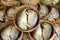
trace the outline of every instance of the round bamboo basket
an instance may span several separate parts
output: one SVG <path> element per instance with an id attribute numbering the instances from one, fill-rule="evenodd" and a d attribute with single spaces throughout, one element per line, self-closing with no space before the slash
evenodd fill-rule
<path id="1" fill-rule="evenodd" d="M 52 28 L 52 31 L 50 36 L 49 39 L 53 36 L 55 31 L 54 32 L 53 23 L 49 22 L 51 21 L 45 20 L 40 20 L 39 24 L 41 24 L 45 22 L 46 23 L 50 24 Z M 35 40 L 32 35 L 33 35 L 33 33 L 36 29 L 33 31 L 28 33 L 31 39 L 34 40 Z"/>
<path id="2" fill-rule="evenodd" d="M 54 40 L 54 35 L 55 35 L 55 32 L 56 30 L 54 29 L 55 26 L 54 26 L 55 24 L 60 24 L 60 17 L 58 19 L 56 19 L 54 21 L 51 21 L 47 19 L 49 18 L 49 17 L 51 10 L 53 7 L 56 8 L 57 10 L 59 10 L 59 13 L 60 13 L 60 6 L 56 6 L 56 4 L 53 4 L 54 1 L 48 4 L 44 4 L 42 3 L 44 0 L 33 0 L 32 1 L 31 0 L 30 1 L 28 0 L 28 1 L 25 1 L 25 0 L 14 1 L 14 2 L 11 1 L 12 2 L 4 1 L 4 0 L 0 0 L 0 10 L 3 10 L 4 13 L 4 18 L 3 19 L 4 19 L 4 21 L 0 21 L 0 40 L 2 40 L 2 38 L 1 38 L 1 33 L 4 28 L 8 27 L 9 25 L 15 25 L 16 26 L 15 28 L 19 31 L 19 35 L 18 35 L 17 40 L 23 40 L 24 36 L 25 33 L 27 33 L 27 34 L 30 40 L 36 40 L 34 39 L 33 34 L 38 27 L 37 28 L 38 24 L 47 23 L 51 25 L 51 29 L 52 29 L 50 37 L 48 38 L 49 40 Z M 36 25 L 33 28 L 27 30 L 25 30 L 21 28 L 17 25 L 17 18 L 19 13 L 21 13 L 21 11 L 23 11 L 25 8 L 29 7 L 30 9 L 32 9 L 33 11 L 35 11 L 38 17 L 38 19 Z M 40 18 L 40 15 L 39 12 L 41 8 L 41 5 L 43 5 L 47 7 L 49 11 L 49 13 L 45 16 L 41 18 Z M 16 7 L 13 17 L 10 17 L 7 15 L 7 12 L 9 8 L 13 8 L 13 7 Z M 6 22 L 5 19 L 8 19 L 8 21 Z M 35 6 L 38 5 L 38 8 Z M 44 37 L 43 40 L 44 40 Z M 20 6 L 20 5 L 22 5 Z M 60 16 L 60 14 L 59 15 Z M 48 35 L 46 34 L 46 35 Z M 42 35 L 42 36 L 44 36 Z M 17 7 L 16 6 L 17 6 Z M 43 11 L 43 10 L 42 11 Z M 13 35 L 12 35 L 13 36 Z"/>
<path id="3" fill-rule="evenodd" d="M 13 21 L 8 21 L 10 22 L 1 23 L 0 26 L 0 31 L 1 33 L 3 29 L 10 25 L 15 25 L 11 22 Z M 19 34 L 19 36 L 17 40 L 21 40 L 22 36 L 23 36 L 23 32 L 20 31 Z M 2 38 L 1 37 L 1 39 L 2 39 Z"/>
<path id="4" fill-rule="evenodd" d="M 16 9 L 15 14 L 13 18 L 13 21 L 14 23 L 17 27 L 15 27 L 23 32 L 30 32 L 36 29 L 38 27 L 35 27 L 30 30 L 24 30 L 18 27 L 17 24 L 16 25 L 17 20 L 17 16 L 19 12 L 20 12 L 27 7 L 29 7 L 37 13 L 38 17 L 38 22 L 39 20 L 39 15 L 38 11 L 32 6 L 25 5 L 21 6 L 17 8 Z M 37 23 L 36 26 L 38 23 L 37 21 Z"/>
<path id="5" fill-rule="evenodd" d="M 11 8 L 15 9 L 14 10 L 14 12 L 16 8 L 12 7 L 6 7 L 4 11 L 5 11 L 5 18 L 7 18 L 9 20 L 13 20 L 13 17 L 8 16 L 8 15 L 7 11 Z M 12 15 L 14 15 L 13 13 Z"/>
<path id="6" fill-rule="evenodd" d="M 39 3 L 39 8 L 38 12 L 40 12 L 41 6 L 43 6 L 47 7 L 48 11 L 48 14 L 40 18 L 41 19 L 46 19 L 46 17 L 50 15 L 50 13 L 52 6 L 48 5 L 47 6 L 45 5 L 41 5 L 43 4 Z M 39 16 L 40 16 L 40 15 L 39 14 Z"/>
<path id="7" fill-rule="evenodd" d="M 48 15 L 42 18 L 43 20 L 49 20 L 47 19 L 49 18 L 51 14 L 52 8 L 51 6 L 48 7 L 50 8 L 49 11 Z M 49 19 L 50 22 L 59 23 L 60 23 L 59 21 L 60 19 L 60 17 L 58 18 L 53 21 L 50 21 Z M 57 8 L 56 8 L 59 12 L 60 14 L 60 10 Z M 54 6 L 54 8 L 55 8 L 55 7 Z M 55 21 L 56 21 L 57 22 L 55 22 Z"/>

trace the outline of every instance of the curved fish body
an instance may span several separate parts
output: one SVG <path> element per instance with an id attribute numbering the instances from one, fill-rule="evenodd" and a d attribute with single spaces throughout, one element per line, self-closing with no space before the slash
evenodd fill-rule
<path id="1" fill-rule="evenodd" d="M 51 25 L 47 23 L 43 23 L 42 25 L 43 29 L 43 36 L 44 40 L 48 40 L 51 34 L 52 30 Z M 46 34 L 46 35 L 45 36 L 45 34 Z"/>
<path id="2" fill-rule="evenodd" d="M 54 21 L 54 20 L 59 18 L 59 12 L 56 8 L 52 8 L 50 14 L 48 18 L 49 21 Z"/>
<path id="3" fill-rule="evenodd" d="M 34 27 L 38 19 L 38 17 L 36 13 L 37 12 L 32 11 L 34 10 L 29 10 L 25 9 L 20 13 L 19 12 L 17 23 L 20 28 L 25 29 L 25 30 L 30 29 Z"/>
<path id="4" fill-rule="evenodd" d="M 34 31 L 33 36 L 33 38 L 36 40 L 43 40 L 42 35 L 42 29 L 40 25 L 40 24 L 36 27 L 39 27 Z"/>
<path id="5" fill-rule="evenodd" d="M 0 21 L 3 21 L 4 17 L 4 11 L 2 10 L 0 10 Z"/>
<path id="6" fill-rule="evenodd" d="M 49 12 L 47 7 L 43 5 L 41 5 L 41 7 L 39 11 L 40 18 L 46 16 Z"/>
<path id="7" fill-rule="evenodd" d="M 13 17 L 15 10 L 15 8 L 9 8 L 7 12 L 8 17 Z"/>
<path id="8" fill-rule="evenodd" d="M 5 40 L 16 40 L 18 36 L 19 32 L 15 27 L 16 26 L 9 25 L 11 26 L 9 26 L 6 28 L 2 30 L 1 35 L 2 39 Z"/>
<path id="9" fill-rule="evenodd" d="M 52 29 L 50 24 L 46 23 L 41 23 L 43 24 L 40 24 L 36 27 L 39 27 L 34 31 L 33 36 L 34 39 L 37 40 L 49 40 L 49 38 L 51 35 Z M 45 36 L 45 34 L 46 34 L 46 35 Z"/>

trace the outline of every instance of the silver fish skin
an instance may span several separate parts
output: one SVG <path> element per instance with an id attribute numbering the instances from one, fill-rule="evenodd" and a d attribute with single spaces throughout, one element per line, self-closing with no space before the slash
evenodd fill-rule
<path id="1" fill-rule="evenodd" d="M 27 15 L 25 14 L 25 10 L 23 10 L 22 13 L 19 13 L 18 20 L 17 22 L 20 28 L 24 29 L 28 29 L 27 28 L 25 24 L 27 24 Z"/>
<path id="2" fill-rule="evenodd" d="M 9 17 L 13 17 L 15 10 L 15 8 L 9 8 L 7 12 L 7 14 Z"/>
<path id="3" fill-rule="evenodd" d="M 4 11 L 2 10 L 0 10 L 0 21 L 3 21 L 4 17 Z"/>
<path id="4" fill-rule="evenodd" d="M 16 40 L 18 36 L 19 32 L 15 27 L 13 24 L 13 26 L 11 25 L 6 28 L 2 30 L 1 35 L 2 39 L 5 40 Z"/>
<path id="5" fill-rule="evenodd" d="M 52 30 L 51 25 L 47 23 L 43 23 L 45 24 L 42 24 L 43 28 L 43 36 L 44 40 L 48 40 L 51 34 Z M 46 34 L 46 35 L 45 36 L 45 34 Z"/>
<path id="6" fill-rule="evenodd" d="M 39 6 L 41 7 L 39 11 L 40 17 L 40 18 L 47 15 L 49 12 L 47 7 L 43 5 Z M 43 11 L 42 12 L 42 10 L 43 10 Z"/>
<path id="7" fill-rule="evenodd" d="M 33 36 L 34 39 L 37 40 L 43 40 L 42 35 L 42 29 L 40 25 L 39 23 L 37 27 L 39 27 L 34 31 Z"/>
<path id="8" fill-rule="evenodd" d="M 38 19 L 38 17 L 36 13 L 37 12 L 35 12 L 31 10 L 29 10 L 28 13 L 29 13 L 28 18 L 28 24 L 32 26 L 33 27 L 36 23 Z"/>
<path id="9" fill-rule="evenodd" d="M 54 20 L 59 18 L 59 12 L 56 8 L 52 8 L 50 14 L 48 18 L 49 21 L 54 21 Z"/>
<path id="10" fill-rule="evenodd" d="M 36 13 L 34 11 L 25 9 L 22 11 L 23 12 L 19 14 L 18 21 L 17 22 L 20 28 L 27 30 L 29 28 L 30 29 L 34 27 L 38 19 L 38 17 Z M 28 11 L 28 12 L 27 13 L 27 11 Z"/>

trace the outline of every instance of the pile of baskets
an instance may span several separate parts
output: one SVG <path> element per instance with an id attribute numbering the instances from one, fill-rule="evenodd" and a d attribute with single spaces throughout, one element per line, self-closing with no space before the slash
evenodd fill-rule
<path id="1" fill-rule="evenodd" d="M 60 0 L 0 0 L 0 40 L 60 40 L 60 30 L 59 32 L 60 28 Z"/>

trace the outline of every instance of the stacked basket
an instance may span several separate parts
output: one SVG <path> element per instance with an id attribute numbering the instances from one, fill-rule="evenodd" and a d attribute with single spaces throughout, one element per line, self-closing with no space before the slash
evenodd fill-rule
<path id="1" fill-rule="evenodd" d="M 60 28 L 60 0 L 0 0 L 0 40 L 60 40 L 60 30 L 59 32 Z"/>

